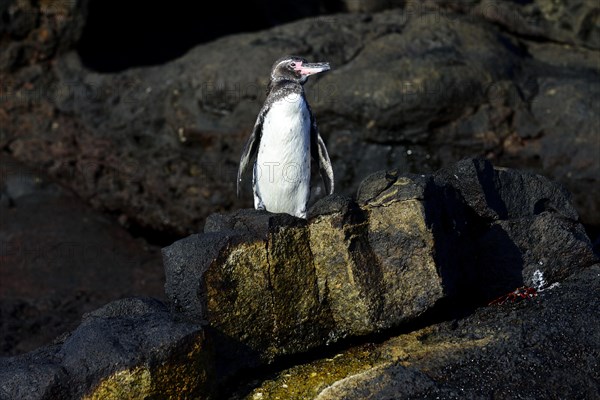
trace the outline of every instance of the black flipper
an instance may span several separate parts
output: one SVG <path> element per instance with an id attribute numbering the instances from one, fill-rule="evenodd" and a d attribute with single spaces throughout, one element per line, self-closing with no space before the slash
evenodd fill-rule
<path id="1" fill-rule="evenodd" d="M 240 190 L 240 184 L 242 180 L 242 176 L 245 170 L 249 163 L 255 156 L 257 152 L 261 137 L 262 133 L 262 127 L 267 108 L 263 107 L 259 113 L 252 132 L 245 145 L 242 153 L 238 170 L 237 179 L 237 195 L 239 198 Z"/>
<path id="2" fill-rule="evenodd" d="M 326 194 L 329 195 L 333 193 L 334 189 L 334 178 L 332 166 L 326 147 L 319 133 L 316 121 L 310 108 L 307 103 L 311 117 L 311 155 L 318 163 L 320 174 L 324 183 Z"/>

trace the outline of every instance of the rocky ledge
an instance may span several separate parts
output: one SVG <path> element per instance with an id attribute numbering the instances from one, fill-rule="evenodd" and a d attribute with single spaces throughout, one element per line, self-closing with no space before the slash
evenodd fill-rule
<path id="1" fill-rule="evenodd" d="M 566 191 L 543 177 L 514 170 L 496 169 L 488 162 L 468 159 L 431 175 L 403 175 L 398 171 L 378 172 L 363 181 L 355 201 L 339 196 L 330 196 L 316 203 L 308 222 L 288 216 L 244 209 L 230 214 L 213 214 L 207 221 L 204 234 L 192 235 L 163 250 L 166 276 L 166 291 L 177 311 L 199 321 L 206 320 L 230 343 L 238 344 L 233 361 L 239 366 L 241 358 L 257 362 L 271 361 L 280 356 L 302 352 L 335 342 L 345 337 L 371 334 L 409 322 L 432 310 L 442 301 L 467 297 L 475 304 L 485 302 L 521 286 L 539 287 L 542 280 L 549 283 L 561 281 L 576 271 L 593 264 L 596 258 Z"/>
<path id="2" fill-rule="evenodd" d="M 49 346 L 25 355 L 0 360 L 0 398 L 117 398 L 126 391 L 133 398 L 187 396 L 191 398 L 379 398 L 386 396 L 457 397 L 463 390 L 474 397 L 507 396 L 514 390 L 527 397 L 563 392 L 573 396 L 597 394 L 598 334 L 591 327 L 598 325 L 597 289 L 600 266 L 565 189 L 541 176 L 510 169 L 495 168 L 488 161 L 468 159 L 430 175 L 403 174 L 397 170 L 377 172 L 362 182 L 355 199 L 333 195 L 314 204 L 307 221 L 284 215 L 248 210 L 213 215 L 206 221 L 205 232 L 187 237 L 163 249 L 169 307 L 153 299 L 122 299 L 86 316 L 78 328 Z M 500 305 L 484 305 L 523 286 L 522 297 L 514 295 Z M 243 381 L 252 367 L 253 380 Z M 282 373 L 273 380 L 273 369 Z"/>

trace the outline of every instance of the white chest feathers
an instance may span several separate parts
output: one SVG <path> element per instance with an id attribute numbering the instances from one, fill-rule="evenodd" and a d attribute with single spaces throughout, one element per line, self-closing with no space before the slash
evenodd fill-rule
<path id="1" fill-rule="evenodd" d="M 286 213 L 300 217 L 306 218 L 306 208 L 310 194 L 310 131 L 311 125 L 310 116 L 303 96 L 299 94 L 290 94 L 272 104 L 263 121 L 262 133 L 254 171 L 254 193 L 255 207 L 278 213 Z"/>

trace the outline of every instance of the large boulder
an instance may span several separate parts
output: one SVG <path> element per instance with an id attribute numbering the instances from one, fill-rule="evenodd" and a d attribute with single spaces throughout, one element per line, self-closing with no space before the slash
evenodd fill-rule
<path id="1" fill-rule="evenodd" d="M 309 221 L 262 211 L 242 210 L 229 214 L 216 214 L 208 218 L 204 234 L 193 235 L 163 249 L 166 277 L 166 291 L 176 311 L 198 321 L 207 320 L 216 334 L 226 340 L 235 360 L 245 359 L 249 364 L 272 361 L 284 355 L 304 352 L 347 337 L 370 334 L 405 324 L 431 312 L 444 300 L 460 298 L 476 305 L 525 285 L 537 287 L 559 281 L 598 261 L 565 189 L 543 177 L 518 171 L 494 168 L 489 162 L 468 159 L 432 175 L 402 175 L 396 170 L 376 173 L 363 182 L 355 202 L 342 196 L 328 196 L 314 205 Z"/>

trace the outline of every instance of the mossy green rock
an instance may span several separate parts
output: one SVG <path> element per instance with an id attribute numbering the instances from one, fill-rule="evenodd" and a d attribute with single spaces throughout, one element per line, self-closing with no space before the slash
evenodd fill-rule
<path id="1" fill-rule="evenodd" d="M 577 272 L 553 288 L 541 292 L 536 298 L 498 306 L 482 307 L 467 318 L 441 323 L 390 338 L 382 343 L 358 346 L 328 357 L 282 370 L 275 376 L 233 398 L 256 399 L 304 399 L 327 400 L 350 399 L 442 399 L 539 398 L 598 398 L 597 369 L 599 331 L 586 328 L 600 323 L 596 296 L 600 283 L 600 265 L 595 265 Z"/>
<path id="2" fill-rule="evenodd" d="M 469 295 L 472 303 L 486 301 L 532 281 L 535 273 L 551 281 L 560 280 L 597 260 L 565 190 L 542 177 L 513 170 L 495 169 L 488 161 L 466 160 L 433 175 L 402 175 L 396 170 L 378 172 L 366 179 L 359 190 L 356 201 L 339 195 L 327 196 L 312 207 L 308 221 L 285 215 L 253 210 L 242 210 L 228 214 L 214 214 L 207 221 L 204 234 L 191 236 L 163 249 L 166 277 L 166 291 L 176 311 L 198 321 L 207 320 L 220 348 L 220 362 L 232 369 L 274 361 L 281 356 L 305 352 L 350 336 L 362 336 L 398 326 L 417 319 L 433 309 L 444 300 Z M 560 262 L 543 264 L 553 250 L 562 254 Z"/>
<path id="3" fill-rule="evenodd" d="M 208 269 L 204 276 L 207 292 L 206 317 L 213 327 L 257 351 L 263 351 L 266 357 L 302 351 L 308 346 L 321 344 L 322 326 L 328 326 L 327 308 L 319 301 L 315 268 L 312 259 L 307 228 L 303 225 L 273 225 L 264 237 L 254 237 L 226 246 L 219 255 L 219 263 Z"/>
<path id="4" fill-rule="evenodd" d="M 279 356 L 302 352 L 346 337 L 369 334 L 415 318 L 426 311 L 445 295 L 433 256 L 435 243 L 432 231 L 427 225 L 420 182 L 405 178 L 401 183 L 420 195 L 397 199 L 386 192 L 372 202 L 361 207 L 347 198 L 328 198 L 316 206 L 330 211 L 316 215 L 308 222 L 293 217 L 246 210 L 227 215 L 214 215 L 207 221 L 205 237 L 192 237 L 164 250 L 167 279 L 167 291 L 176 305 L 189 304 L 184 297 L 190 290 L 177 290 L 182 283 L 189 287 L 189 276 L 200 277 L 200 286 L 206 290 L 197 296 L 207 299 L 194 310 L 181 309 L 193 317 L 209 320 L 211 326 L 229 339 L 241 344 L 264 361 L 271 361 Z M 210 257 L 201 258 L 192 253 L 200 241 L 212 237 L 217 247 L 211 247 Z M 190 254 L 185 259 L 177 254 Z"/>

